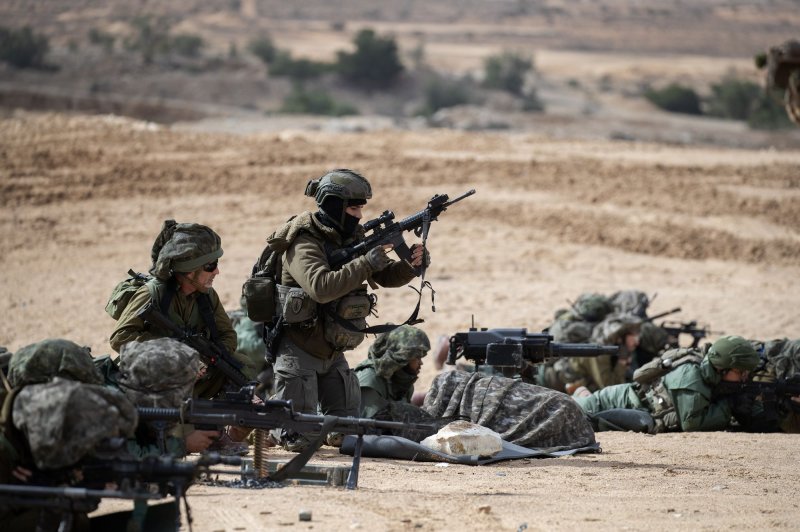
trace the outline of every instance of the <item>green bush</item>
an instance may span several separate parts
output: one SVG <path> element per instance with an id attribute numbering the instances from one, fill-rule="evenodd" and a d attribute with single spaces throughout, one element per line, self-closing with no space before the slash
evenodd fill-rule
<path id="1" fill-rule="evenodd" d="M 11 29 L 0 26 L 0 60 L 8 63 L 18 68 L 41 68 L 45 66 L 44 59 L 49 49 L 49 40 L 46 36 L 34 33 L 30 27 L 26 26 L 20 29 Z"/>
<path id="2" fill-rule="evenodd" d="M 375 88 L 388 87 L 398 79 L 404 68 L 399 58 L 397 44 L 393 38 L 382 38 L 377 36 L 373 30 L 366 29 L 359 32 L 354 39 L 356 49 L 354 53 L 339 51 L 336 70 L 343 79 L 351 83 L 364 85 L 368 88 Z"/>
<path id="3" fill-rule="evenodd" d="M 535 89 L 531 89 L 523 94 L 522 95 L 522 107 L 523 111 L 530 112 L 542 112 L 545 108 L 543 102 L 539 99 L 537 91 Z"/>
<path id="4" fill-rule="evenodd" d="M 671 112 L 698 115 L 702 114 L 699 97 L 693 89 L 673 83 L 662 89 L 648 89 L 645 93 L 645 97 L 655 105 L 660 108 Z"/>
<path id="5" fill-rule="evenodd" d="M 708 102 L 707 114 L 718 117 L 736 120 L 747 120 L 755 103 L 762 94 L 762 89 L 755 83 L 732 78 L 728 78 L 717 84 L 711 85 L 711 96 Z"/>
<path id="6" fill-rule="evenodd" d="M 105 51 L 109 53 L 113 51 L 116 41 L 116 37 L 112 34 L 96 28 L 92 28 L 88 33 L 89 42 L 94 45 L 101 46 Z"/>
<path id="7" fill-rule="evenodd" d="M 294 60 L 288 51 L 279 50 L 269 67 L 269 72 L 271 76 L 280 77 L 288 77 L 296 81 L 303 81 L 319 77 L 326 72 L 331 69 L 330 65 L 305 59 Z"/>
<path id="8" fill-rule="evenodd" d="M 341 116 L 358 114 L 357 109 L 350 105 L 337 102 L 326 92 L 322 90 L 307 90 L 300 85 L 295 85 L 293 92 L 285 98 L 280 111 L 287 113 L 300 114 L 311 114 L 333 116 Z"/>
<path id="9" fill-rule="evenodd" d="M 469 103 L 471 99 L 470 93 L 463 81 L 452 81 L 436 78 L 427 83 L 424 90 L 424 103 L 418 114 L 426 116 L 430 116 L 441 109 Z"/>
<path id="10" fill-rule="evenodd" d="M 200 36 L 192 34 L 178 34 L 170 39 L 169 48 L 176 53 L 184 57 L 191 58 L 195 58 L 199 56 L 202 49 L 205 45 L 204 40 Z"/>
<path id="11" fill-rule="evenodd" d="M 169 24 L 166 19 L 162 18 L 153 19 L 151 16 L 141 16 L 133 19 L 131 24 L 137 32 L 132 38 L 125 40 L 125 45 L 128 50 L 141 52 L 142 59 L 145 64 L 151 63 L 157 55 L 167 53 L 170 49 Z"/>
<path id="12" fill-rule="evenodd" d="M 785 129 L 794 127 L 794 125 L 788 117 L 784 106 L 779 102 L 783 95 L 781 90 L 774 93 L 769 93 L 761 91 L 752 104 L 749 116 L 747 118 L 748 126 L 753 129 L 771 130 L 776 129 Z"/>
<path id="13" fill-rule="evenodd" d="M 505 91 L 515 95 L 521 95 L 523 90 L 527 73 L 533 69 L 533 64 L 531 59 L 523 57 L 517 53 L 509 52 L 505 52 L 501 54 L 488 57 L 484 62 L 484 87 Z"/>
<path id="14" fill-rule="evenodd" d="M 276 57 L 278 51 L 271 39 L 267 36 L 264 36 L 254 39 L 249 42 L 247 47 L 250 52 L 261 60 L 265 65 L 270 65 Z"/>

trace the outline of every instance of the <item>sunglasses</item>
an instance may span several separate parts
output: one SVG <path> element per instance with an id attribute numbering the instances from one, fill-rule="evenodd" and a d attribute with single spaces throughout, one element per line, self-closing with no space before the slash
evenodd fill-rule
<path id="1" fill-rule="evenodd" d="M 216 261 L 205 264 L 202 268 L 205 272 L 213 272 L 217 269 L 218 265 L 218 261 Z"/>

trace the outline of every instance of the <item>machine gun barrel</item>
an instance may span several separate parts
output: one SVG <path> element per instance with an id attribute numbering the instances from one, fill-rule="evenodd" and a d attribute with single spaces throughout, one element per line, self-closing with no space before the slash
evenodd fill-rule
<path id="1" fill-rule="evenodd" d="M 555 343 L 551 335 L 540 333 L 529 333 L 523 328 L 501 328 L 497 329 L 471 329 L 467 332 L 457 333 L 450 338 L 450 347 L 446 364 L 454 365 L 459 357 L 472 361 L 477 365 L 510 366 L 523 367 L 525 362 L 534 364 L 541 363 L 553 358 L 568 357 L 593 357 L 616 354 L 620 348 L 616 346 L 603 346 L 595 344 L 583 344 Z"/>

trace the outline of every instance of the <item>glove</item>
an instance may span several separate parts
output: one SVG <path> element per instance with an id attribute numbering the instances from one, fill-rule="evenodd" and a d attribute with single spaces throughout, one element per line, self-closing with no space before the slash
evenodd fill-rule
<path id="1" fill-rule="evenodd" d="M 377 246 L 369 251 L 365 256 L 368 263 L 373 272 L 381 271 L 387 267 L 391 262 L 391 261 L 384 250 L 381 246 Z"/>

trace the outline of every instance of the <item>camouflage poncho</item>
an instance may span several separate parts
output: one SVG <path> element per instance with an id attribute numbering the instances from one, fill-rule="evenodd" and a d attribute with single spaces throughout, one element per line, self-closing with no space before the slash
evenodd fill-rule
<path id="1" fill-rule="evenodd" d="M 423 408 L 429 414 L 438 418 L 460 417 L 498 432 L 504 440 L 529 448 L 572 449 L 584 447 L 595 443 L 594 432 L 578 405 L 565 394 L 510 378 L 457 371 L 450 371 L 437 376 L 427 394 Z"/>

